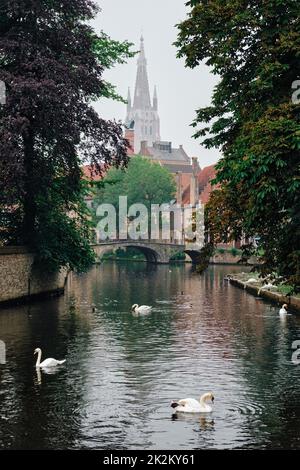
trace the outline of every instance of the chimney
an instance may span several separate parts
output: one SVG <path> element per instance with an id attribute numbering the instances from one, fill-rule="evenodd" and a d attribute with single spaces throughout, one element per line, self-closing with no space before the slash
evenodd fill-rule
<path id="1" fill-rule="evenodd" d="M 197 157 L 192 157 L 192 164 L 193 172 L 196 176 L 197 175 L 200 169 L 198 159 Z"/>
<path id="2" fill-rule="evenodd" d="M 192 172 L 190 186 L 190 202 L 192 206 L 195 206 L 199 201 L 199 187 L 198 174 L 200 169 L 199 164 L 197 157 L 192 157 Z"/>
<path id="3" fill-rule="evenodd" d="M 134 154 L 134 145 L 135 133 L 134 128 L 133 128 L 130 127 L 125 129 L 125 138 L 129 141 L 130 145 L 130 147 L 128 150 L 128 154 L 130 155 Z"/>
<path id="4" fill-rule="evenodd" d="M 149 155 L 149 151 L 147 145 L 147 141 L 141 141 L 141 146 L 140 155 L 144 156 L 148 156 Z"/>
<path id="5" fill-rule="evenodd" d="M 182 205 L 182 172 L 176 172 L 176 176 L 177 192 L 176 196 L 177 204 Z"/>

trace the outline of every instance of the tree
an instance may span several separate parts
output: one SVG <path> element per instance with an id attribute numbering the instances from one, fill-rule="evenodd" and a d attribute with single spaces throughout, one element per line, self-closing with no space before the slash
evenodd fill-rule
<path id="1" fill-rule="evenodd" d="M 150 210 L 152 204 L 157 204 L 168 203 L 174 198 L 176 191 L 176 185 L 174 179 L 171 174 L 167 169 L 148 159 L 140 156 L 132 156 L 126 170 L 118 169 L 111 169 L 103 181 L 103 188 L 100 189 L 95 199 L 95 203 L 110 203 L 117 207 L 119 200 L 119 196 L 127 196 L 128 200 L 128 206 L 138 203 L 143 204 Z"/>
<path id="2" fill-rule="evenodd" d="M 174 197 L 176 192 L 176 184 L 174 178 L 168 170 L 160 165 L 140 156 L 132 156 L 126 170 L 118 169 L 111 169 L 103 181 L 100 188 L 96 193 L 95 202 L 96 208 L 99 204 L 106 203 L 111 203 L 118 211 L 119 205 L 119 196 L 127 196 L 127 201 L 128 207 L 134 204 L 144 204 L 147 208 L 150 215 L 151 204 L 157 204 L 170 203 Z"/>
<path id="3" fill-rule="evenodd" d="M 6 244 L 24 244 L 36 252 L 36 259 L 53 270 L 65 265 L 72 269 L 87 269 L 94 256 L 89 246 L 90 230 L 86 209 L 83 202 L 86 183 L 82 181 L 81 164 L 87 160 L 96 167 L 99 172 L 108 165 L 123 166 L 127 164 L 127 142 L 124 138 L 121 125 L 113 121 L 105 121 L 93 109 L 92 102 L 103 97 L 118 98 L 113 86 L 103 80 L 104 70 L 133 56 L 128 42 L 120 43 L 112 40 L 102 32 L 98 36 L 89 24 L 97 12 L 95 1 L 89 0 L 0 0 L 0 80 L 5 83 L 7 92 L 6 106 L 0 106 L 0 177 L 1 241 Z"/>
<path id="4" fill-rule="evenodd" d="M 187 66 L 194 68 L 203 60 L 221 80 L 214 90 L 211 106 L 198 110 L 193 126 L 197 127 L 202 124 L 195 134 L 195 138 L 204 137 L 203 143 L 207 148 L 220 147 L 224 155 L 217 165 L 217 176 L 215 182 L 219 185 L 209 204 L 209 223 L 216 237 L 233 237 L 243 232 L 247 237 L 260 236 L 260 247 L 263 251 L 264 270 L 271 271 L 275 269 L 299 286 L 300 234 L 300 133 L 299 128 L 300 108 L 299 101 L 292 101 L 293 83 L 300 75 L 300 35 L 299 2 L 295 0 L 265 0 L 208 1 L 192 0 L 187 3 L 191 9 L 188 18 L 180 24 L 177 45 L 180 57 L 185 57 Z M 229 224 L 225 231 L 224 223 L 220 223 L 224 213 Z M 220 205 L 225 209 L 221 213 Z"/>

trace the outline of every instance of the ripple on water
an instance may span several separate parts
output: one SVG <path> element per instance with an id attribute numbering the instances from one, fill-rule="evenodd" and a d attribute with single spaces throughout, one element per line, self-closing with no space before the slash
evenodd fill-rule
<path id="1" fill-rule="evenodd" d="M 265 408 L 266 407 L 257 403 L 245 403 L 243 404 L 239 403 L 236 408 L 231 411 L 236 411 L 242 415 L 251 416 L 258 416 L 264 413 Z"/>
<path id="2" fill-rule="evenodd" d="M 273 445 L 292 448 L 299 446 L 300 412 L 300 380 L 298 368 L 291 364 L 291 342 L 300 337 L 300 321 L 294 318 L 283 325 L 265 302 L 259 302 L 245 292 L 223 283 L 223 277 L 235 268 L 212 267 L 201 276 L 192 274 L 189 266 L 178 267 L 170 272 L 164 266 L 152 269 L 140 263 L 132 266 L 109 264 L 97 267 L 85 276 L 74 276 L 68 297 L 35 304 L 31 309 L 31 320 L 25 308 L 11 309 L 0 314 L 1 337 L 8 343 L 8 363 L 0 371 L 0 448 L 86 448 L 127 449 L 140 448 L 158 449 L 235 448 L 262 448 Z M 216 398 L 211 416 L 174 414 L 169 402 L 186 397 L 199 398 L 205 391 L 213 391 Z M 31 354 L 37 345 L 41 345 L 49 357 L 67 357 L 67 366 L 55 375 L 42 374 L 38 379 Z M 134 317 L 129 309 L 133 303 L 153 305 L 152 315 Z M 91 313 L 90 306 L 95 306 L 96 311 Z"/>

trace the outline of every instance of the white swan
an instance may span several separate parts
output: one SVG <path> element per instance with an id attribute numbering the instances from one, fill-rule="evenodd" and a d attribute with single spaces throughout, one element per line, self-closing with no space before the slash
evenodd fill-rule
<path id="1" fill-rule="evenodd" d="M 176 412 L 195 413 L 208 413 L 212 412 L 212 407 L 206 403 L 209 399 L 213 404 L 214 400 L 214 395 L 211 393 L 207 393 L 202 395 L 199 401 L 192 398 L 183 399 L 176 402 L 171 402 L 171 407 L 174 408 Z"/>
<path id="2" fill-rule="evenodd" d="M 37 368 L 49 368 L 64 364 L 67 361 L 65 360 L 57 360 L 52 358 L 48 358 L 41 362 L 42 352 L 40 348 L 36 348 L 33 355 L 38 354 L 36 365 Z"/>
<path id="3" fill-rule="evenodd" d="M 285 303 L 280 310 L 279 313 L 281 315 L 287 315 L 288 313 L 287 309 L 288 307 L 287 303 L 286 305 Z"/>
<path id="4" fill-rule="evenodd" d="M 258 294 L 259 296 L 261 292 L 263 290 L 269 290 L 273 289 L 277 290 L 278 288 L 278 287 L 270 283 L 268 283 L 264 285 L 259 289 Z"/>
<path id="5" fill-rule="evenodd" d="M 139 306 L 138 304 L 134 304 L 132 307 L 132 310 L 133 312 L 142 314 L 149 313 L 152 309 L 152 307 L 150 306 L 145 305 Z"/>
<path id="6" fill-rule="evenodd" d="M 258 279 L 252 278 L 248 279 L 248 280 L 244 282 L 244 289 L 246 289 L 248 284 L 251 284 L 259 282 L 256 280 Z"/>

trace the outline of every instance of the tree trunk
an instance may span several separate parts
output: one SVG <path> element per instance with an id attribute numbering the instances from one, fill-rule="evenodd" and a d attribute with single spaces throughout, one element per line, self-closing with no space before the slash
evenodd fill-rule
<path id="1" fill-rule="evenodd" d="M 24 163 L 26 176 L 25 177 L 25 187 L 23 205 L 24 214 L 23 219 L 23 239 L 25 244 L 29 246 L 34 243 L 35 224 L 36 218 L 36 198 L 35 189 L 36 183 L 35 179 L 34 136 L 33 131 L 29 130 L 27 135 L 24 138 Z"/>

